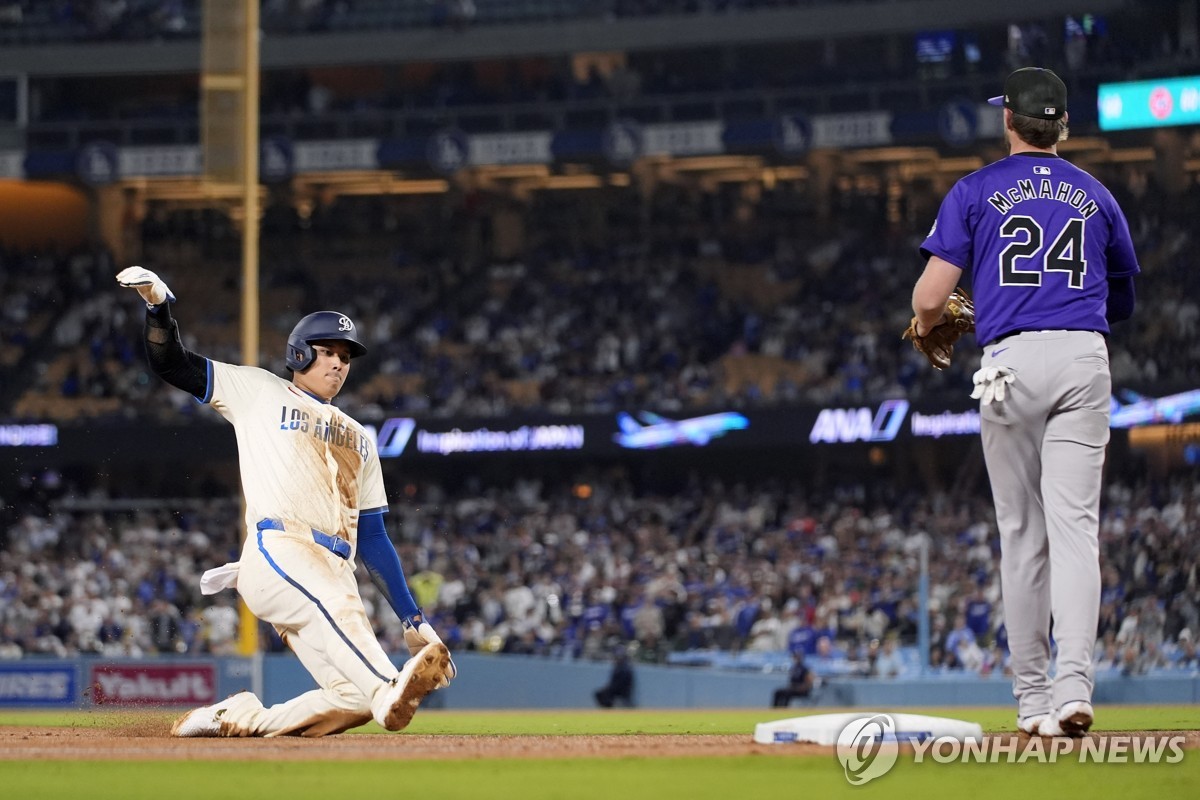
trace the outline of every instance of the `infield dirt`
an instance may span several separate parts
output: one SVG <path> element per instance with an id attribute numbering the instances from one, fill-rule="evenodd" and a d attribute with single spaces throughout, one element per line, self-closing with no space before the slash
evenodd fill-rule
<path id="1" fill-rule="evenodd" d="M 131 719 L 127 722 L 103 729 L 76 727 L 0 727 L 0 760 L 82 760 L 93 759 L 143 761 L 198 760 L 288 761 L 293 760 L 350 760 L 510 759 L 719 757 L 752 755 L 807 756 L 832 753 L 833 748 L 804 744 L 762 745 L 754 743 L 749 735 L 486 735 L 456 735 L 372 734 L 332 736 L 320 739 L 287 738 L 265 739 L 177 739 L 169 737 L 169 721 L 162 719 Z M 1200 749 L 1200 731 L 1121 731 L 1120 736 L 1183 735 L 1187 749 Z M 997 733 L 993 736 L 1010 737 L 1017 734 Z M 1091 734 L 1097 738 L 1107 735 L 1102 732 Z"/>

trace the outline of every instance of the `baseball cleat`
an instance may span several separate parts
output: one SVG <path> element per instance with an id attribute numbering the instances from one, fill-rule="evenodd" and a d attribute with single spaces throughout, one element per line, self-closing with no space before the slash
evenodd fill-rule
<path id="1" fill-rule="evenodd" d="M 1057 714 L 1058 723 L 1064 735 L 1076 738 L 1082 737 L 1088 732 L 1094 721 L 1094 709 L 1090 703 L 1083 701 L 1076 701 L 1065 704 Z"/>
<path id="2" fill-rule="evenodd" d="M 170 732 L 171 736 L 183 738 L 200 737 L 216 737 L 229 734 L 222 734 L 222 718 L 231 707 L 248 696 L 254 698 L 252 692 L 241 692 L 232 695 L 224 700 L 212 705 L 200 707 L 184 714 L 174 721 Z"/>
<path id="3" fill-rule="evenodd" d="M 1065 735 L 1065 734 L 1059 722 L 1055 716 L 1052 714 L 1045 717 L 1038 727 L 1037 735 L 1043 737 L 1060 737 Z"/>
<path id="4" fill-rule="evenodd" d="M 388 731 L 399 731 L 408 726 L 420 703 L 426 696 L 447 682 L 451 663 L 448 649 L 441 642 L 434 642 L 427 645 L 406 662 L 399 675 L 384 689 L 385 693 L 373 712 L 374 720 Z"/>
<path id="5" fill-rule="evenodd" d="M 1051 715 L 1048 713 L 1044 714 L 1032 715 L 1025 718 L 1018 718 L 1018 728 L 1020 732 L 1033 736 L 1040 734 L 1041 730 Z"/>

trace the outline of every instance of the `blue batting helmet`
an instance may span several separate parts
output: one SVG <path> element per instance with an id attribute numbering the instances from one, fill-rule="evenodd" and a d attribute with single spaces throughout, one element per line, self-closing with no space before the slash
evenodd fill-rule
<path id="1" fill-rule="evenodd" d="M 303 317 L 295 326 L 288 338 L 286 357 L 286 363 L 289 369 L 299 372 L 308 367 L 315 360 L 315 352 L 312 346 L 312 342 L 331 340 L 343 341 L 347 343 L 352 358 L 364 355 L 368 349 L 357 339 L 357 327 L 348 315 L 334 311 L 318 311 Z"/>

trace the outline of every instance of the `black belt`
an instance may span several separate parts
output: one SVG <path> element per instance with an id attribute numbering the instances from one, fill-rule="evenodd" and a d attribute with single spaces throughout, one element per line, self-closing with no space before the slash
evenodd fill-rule
<path id="1" fill-rule="evenodd" d="M 350 558 L 351 548 L 350 543 L 342 538 L 324 533 L 315 529 L 310 529 L 313 541 L 327 549 L 335 555 L 344 560 Z M 284 531 L 285 527 L 282 521 L 273 519 L 263 519 L 256 524 L 258 531 L 267 530 Z"/>

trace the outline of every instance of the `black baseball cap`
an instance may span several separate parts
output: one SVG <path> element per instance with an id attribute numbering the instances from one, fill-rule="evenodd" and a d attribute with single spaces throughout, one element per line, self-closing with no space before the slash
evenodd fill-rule
<path id="1" fill-rule="evenodd" d="M 1067 88 L 1063 81 L 1051 70 L 1037 67 L 1026 67 L 1012 72 L 1005 81 L 1004 94 L 987 100 L 990 104 L 1007 108 L 1018 114 L 1040 119 L 1055 120 L 1062 118 L 1066 112 L 1067 98 Z"/>

